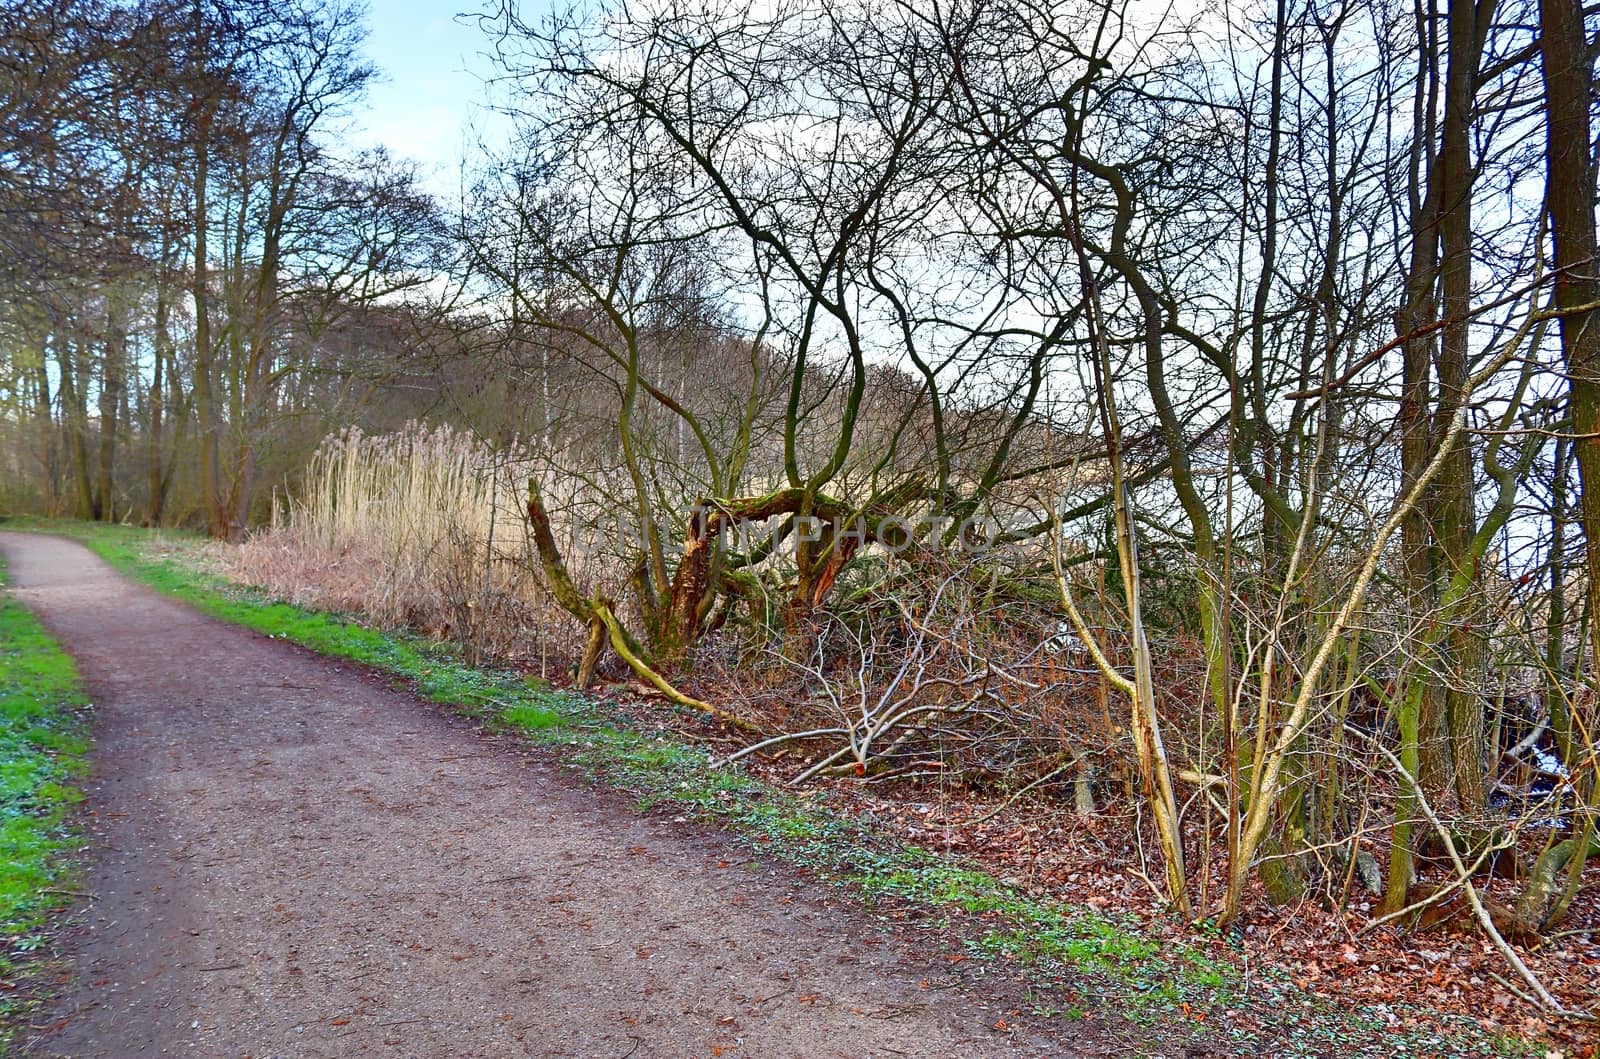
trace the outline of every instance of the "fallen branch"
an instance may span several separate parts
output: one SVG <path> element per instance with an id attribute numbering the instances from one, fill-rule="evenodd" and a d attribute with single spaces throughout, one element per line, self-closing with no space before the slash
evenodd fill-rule
<path id="1" fill-rule="evenodd" d="M 712 763 L 712 767 L 719 768 L 727 767 L 746 757 L 774 746 L 789 742 L 829 735 L 848 735 L 848 730 L 837 727 L 830 727 L 780 734 L 750 745 L 732 753 L 720 760 Z"/>
<path id="2" fill-rule="evenodd" d="M 1461 881 L 1463 891 L 1480 926 L 1495 948 L 1526 984 L 1543 1007 L 1550 1012 L 1563 1018 L 1593 1022 L 1595 1017 L 1586 1013 L 1573 1011 L 1563 1006 L 1547 989 L 1500 933 L 1470 877 L 1471 873 L 1462 859 L 1451 834 L 1436 814 L 1417 779 L 1407 770 L 1396 755 L 1374 738 L 1370 743 L 1388 760 L 1415 795 L 1417 805 L 1437 833 Z"/>
<path id="3" fill-rule="evenodd" d="M 625 631 L 608 606 L 597 599 L 591 603 L 594 615 L 603 623 L 609 634 L 611 647 L 636 674 L 675 704 L 697 711 L 744 731 L 759 732 L 759 728 L 746 719 L 693 697 L 676 688 L 652 668 L 632 649 Z"/>

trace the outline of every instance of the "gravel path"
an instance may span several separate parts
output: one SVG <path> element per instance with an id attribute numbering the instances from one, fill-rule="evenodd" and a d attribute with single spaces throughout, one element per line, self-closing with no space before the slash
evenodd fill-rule
<path id="1" fill-rule="evenodd" d="M 915 935 L 886 935 L 868 918 L 776 869 L 748 869 L 715 834 L 634 813 L 537 759 L 479 736 L 435 709 L 338 663 L 206 617 L 124 580 L 76 542 L 0 532 L 16 597 L 35 611 L 76 657 L 96 708 L 94 772 L 87 786 L 91 854 L 83 885 L 91 896 L 65 943 L 74 974 L 30 1043 L 31 1054 L 80 1056 L 683 1056 L 1065 1056 L 1110 1053 L 1084 1023 L 1058 1023 L 1064 1039 L 980 996 Z"/>

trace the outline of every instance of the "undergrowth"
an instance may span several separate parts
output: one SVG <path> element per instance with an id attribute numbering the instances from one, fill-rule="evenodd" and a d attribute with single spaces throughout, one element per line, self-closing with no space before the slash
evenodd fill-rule
<path id="1" fill-rule="evenodd" d="M 7 1050 L 22 1019 L 38 1004 L 37 961 L 46 944 L 49 914 L 67 903 L 70 853 L 79 843 L 70 824 L 70 810 L 82 798 L 74 783 L 84 769 L 85 740 L 81 711 L 85 704 L 73 663 L 24 607 L 0 593 L 0 1054 Z M 5 582 L 5 566 L 0 560 L 0 586 Z"/>
<path id="2" fill-rule="evenodd" d="M 1488 1038 L 1467 1023 L 1443 1033 L 1410 1029 L 1401 1015 L 1385 1010 L 1342 1011 L 1271 972 L 1250 974 L 1223 939 L 1192 932 L 1196 944 L 1159 938 L 1133 916 L 1121 916 L 1032 896 L 971 865 L 896 840 L 869 823 L 828 810 L 813 797 L 773 787 L 738 769 L 716 768 L 705 749 L 674 739 L 628 729 L 624 718 L 603 701 L 562 691 L 514 673 L 470 667 L 446 644 L 366 627 L 353 617 L 302 610 L 198 569 L 183 536 L 81 523 L 28 522 L 10 525 L 76 536 L 123 573 L 218 618 L 384 672 L 421 696 L 560 752 L 562 759 L 611 787 L 631 793 L 641 811 L 659 807 L 719 823 L 755 850 L 850 889 L 877 913 L 896 906 L 913 906 L 968 938 L 959 959 L 1000 960 L 1020 968 L 1034 985 L 1035 1015 L 1080 1019 L 1093 1006 L 1149 1028 L 1182 1020 L 1187 1034 L 1240 1054 L 1376 1056 L 1453 1057 L 1542 1054 L 1533 1043 Z M 1273 1019 L 1275 1033 L 1230 1016 L 1248 1004 Z M 148 545 L 165 542 L 165 555 Z"/>

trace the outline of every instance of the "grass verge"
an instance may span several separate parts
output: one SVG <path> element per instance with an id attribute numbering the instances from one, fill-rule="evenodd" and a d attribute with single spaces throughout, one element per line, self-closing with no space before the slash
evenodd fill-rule
<path id="1" fill-rule="evenodd" d="M 39 959 L 48 941 L 49 915 L 69 901 L 70 854 L 79 844 L 70 822 L 70 810 L 82 798 L 74 783 L 84 770 L 84 699 L 72 661 L 22 605 L 0 592 L 0 943 L 0 1055 L 8 1051 L 20 1023 L 41 1000 L 38 984 Z M 5 566 L 0 560 L 0 585 L 5 581 Z"/>
<path id="2" fill-rule="evenodd" d="M 1113 1012 L 1148 1030 L 1133 1034 L 1170 1038 L 1173 1027 L 1226 1055 L 1464 1057 L 1542 1054 L 1533 1043 L 1485 1037 L 1475 1024 L 1442 1022 L 1444 1031 L 1409 1029 L 1404 1012 L 1380 1009 L 1340 1010 L 1271 973 L 1248 975 L 1223 937 L 1163 938 L 1136 919 L 1029 896 L 982 870 L 901 842 L 863 820 L 831 812 L 810 797 L 772 787 L 741 771 L 714 768 L 706 750 L 672 738 L 639 733 L 602 701 L 560 691 L 512 673 L 465 666 L 449 646 L 407 634 L 374 630 L 353 617 L 303 610 L 209 574 L 194 563 L 194 537 L 104 525 L 18 520 L 5 526 L 75 536 L 125 574 L 217 618 L 384 672 L 415 693 L 550 748 L 600 782 L 631 793 L 640 809 L 664 807 L 689 817 L 714 820 L 758 852 L 850 889 L 885 921 L 907 907 L 966 939 L 960 958 L 1002 961 L 1019 969 L 1035 985 L 1035 1014 L 1070 1019 Z"/>

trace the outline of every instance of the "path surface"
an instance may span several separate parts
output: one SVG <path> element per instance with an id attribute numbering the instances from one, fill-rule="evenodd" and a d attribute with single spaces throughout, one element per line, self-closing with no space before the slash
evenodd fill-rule
<path id="1" fill-rule="evenodd" d="M 1003 1010 L 953 983 L 946 961 L 881 933 L 865 918 L 772 871 L 730 865 L 715 835 L 635 814 L 534 759 L 484 739 L 432 708 L 332 661 L 211 619 L 123 580 L 81 546 L 60 539 L 0 533 L 16 596 L 35 611 L 76 657 L 96 708 L 85 926 L 66 940 L 75 971 L 32 1054 L 77 1056 L 637 1056 L 1063 1056 L 1083 1054 L 1073 1042 L 1047 1040 L 1038 1024 L 996 1033 Z"/>

